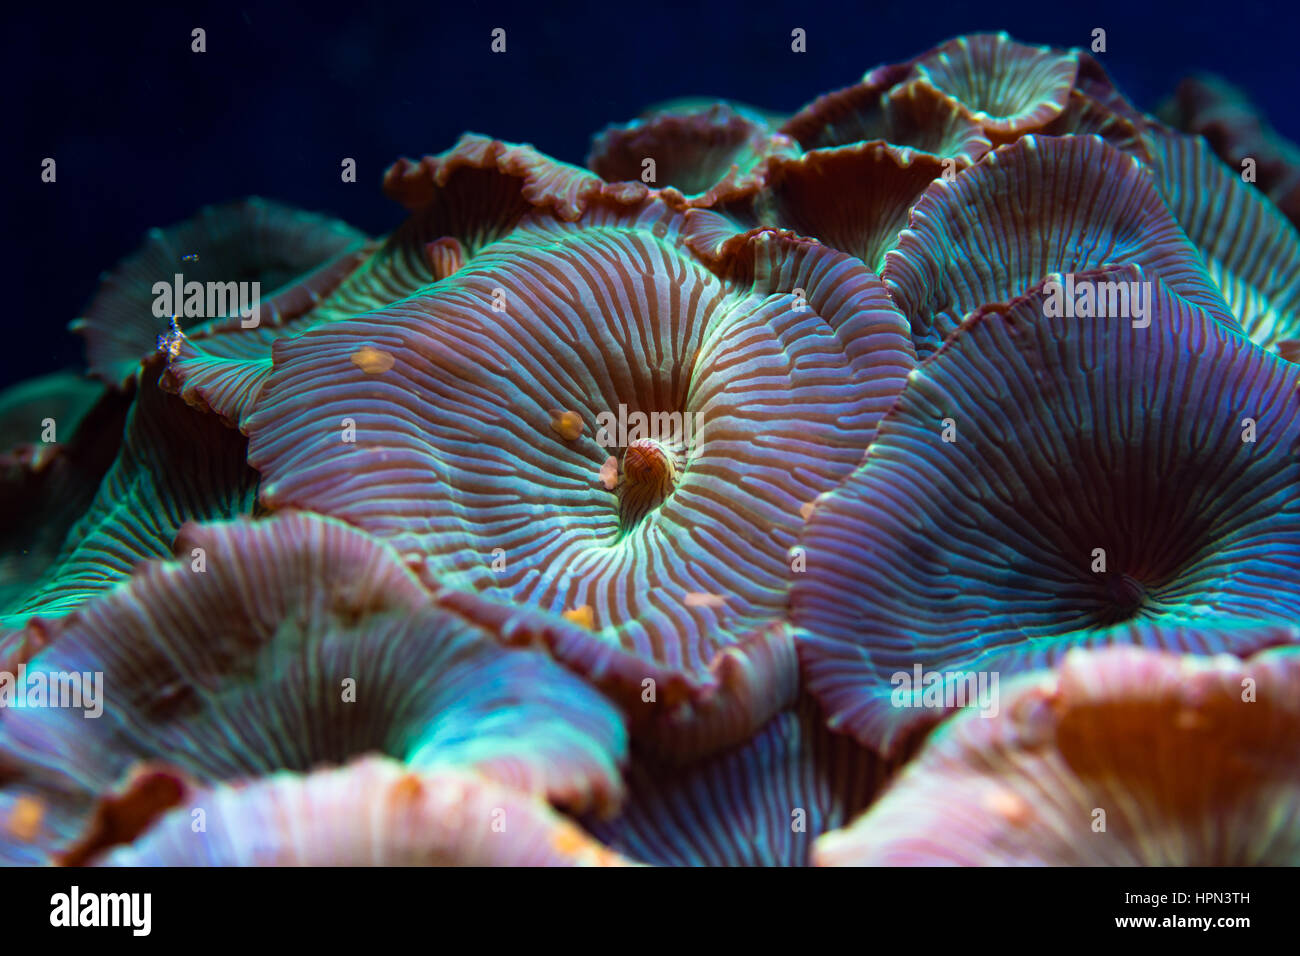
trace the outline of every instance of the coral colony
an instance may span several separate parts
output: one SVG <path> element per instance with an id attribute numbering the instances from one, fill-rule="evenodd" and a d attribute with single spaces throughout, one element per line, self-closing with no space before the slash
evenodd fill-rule
<path id="1" fill-rule="evenodd" d="M 1300 863 L 1300 364 L 1300 160 L 1217 81 L 1188 80 L 1158 119 L 1133 108 L 1091 52 L 1034 47 L 994 34 L 960 37 L 779 117 L 724 103 L 669 106 L 598 134 L 584 170 L 522 146 L 466 134 L 448 152 L 393 164 L 382 187 L 410 216 L 386 238 L 253 198 L 159 231 L 108 275 L 80 321 L 91 379 L 55 374 L 4 393 L 6 550 L 0 573 L 0 860 L 22 864 L 1255 864 Z"/>

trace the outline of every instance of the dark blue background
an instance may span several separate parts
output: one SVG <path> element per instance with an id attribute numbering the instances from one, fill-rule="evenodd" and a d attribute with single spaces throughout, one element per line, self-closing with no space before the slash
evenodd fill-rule
<path id="1" fill-rule="evenodd" d="M 680 2 L 604 3 L 340 3 L 126 5 L 118 10 L 35 2 L 5 25 L 0 43 L 5 96 L 3 308 L 0 384 L 81 362 L 81 342 L 64 328 L 86 305 L 100 273 L 136 247 L 148 227 L 171 225 L 206 204 L 257 194 L 338 216 L 373 234 L 390 230 L 402 212 L 379 192 L 381 172 L 396 158 L 443 151 L 465 129 L 532 144 L 561 159 L 582 164 L 591 134 L 609 122 L 626 121 L 651 102 L 705 93 L 789 112 L 820 93 L 852 82 L 877 63 L 908 58 L 959 32 L 1005 29 L 1023 41 L 1087 47 L 1094 26 L 1108 30 L 1107 68 L 1132 101 L 1150 111 L 1189 70 L 1214 70 L 1248 90 L 1285 136 L 1300 141 L 1296 96 L 1295 13 L 1257 3 L 968 3 Z M 47 155 L 58 160 L 58 184 L 40 183 L 40 162 Z M 347 155 L 358 160 L 358 183 L 340 182 L 340 160 Z M 789 35 L 796 26 L 808 31 L 808 53 L 792 54 Z M 490 53 L 490 31 L 507 29 L 508 53 Z M 208 53 L 190 53 L 190 31 L 206 28 Z"/>

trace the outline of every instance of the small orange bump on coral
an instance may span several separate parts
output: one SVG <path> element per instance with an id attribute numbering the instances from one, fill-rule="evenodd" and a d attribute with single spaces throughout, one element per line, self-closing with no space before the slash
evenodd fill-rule
<path id="1" fill-rule="evenodd" d="M 610 456 L 602 466 L 599 471 L 599 476 L 604 486 L 608 490 L 613 490 L 618 483 L 619 463 L 616 457 Z"/>
<path id="2" fill-rule="evenodd" d="M 554 850 L 578 864 L 600 867 L 616 867 L 628 865 L 628 861 L 621 857 L 618 853 L 595 841 L 579 828 L 571 824 L 565 824 L 556 830 L 551 839 L 551 844 Z"/>
<path id="3" fill-rule="evenodd" d="M 394 356 L 387 352 L 368 346 L 364 346 L 351 355 L 351 361 L 368 374 L 377 374 L 385 372 L 391 369 L 395 363 Z"/>
<path id="4" fill-rule="evenodd" d="M 24 796 L 15 801 L 7 820 L 7 831 L 18 840 L 30 842 L 37 837 L 44 817 L 44 805 L 37 799 Z"/>
<path id="5" fill-rule="evenodd" d="M 1191 731 L 1204 730 L 1208 725 L 1207 715 L 1197 709 L 1186 707 L 1178 712 L 1175 719 L 1175 724 L 1178 729 Z"/>
<path id="6" fill-rule="evenodd" d="M 583 605 L 579 607 L 563 611 L 564 618 L 589 630 L 594 629 L 594 612 L 590 605 Z"/>
<path id="7" fill-rule="evenodd" d="M 719 608 L 725 605 L 726 599 L 724 596 L 707 592 L 690 592 L 685 595 L 684 602 L 688 607 L 704 607 Z"/>
<path id="8" fill-rule="evenodd" d="M 587 842 L 574 826 L 561 826 L 555 833 L 552 840 L 553 847 L 560 853 L 571 857 L 579 855 L 584 849 Z"/>
<path id="9" fill-rule="evenodd" d="M 985 808 L 1001 817 L 1014 826 L 1023 827 L 1029 824 L 1033 817 L 1033 810 L 1027 801 L 1021 796 L 1013 791 L 1005 789 L 1000 789 L 992 792 L 985 798 L 984 803 Z"/>
<path id="10" fill-rule="evenodd" d="M 423 792 L 423 785 L 419 776 L 414 773 L 408 773 L 399 779 L 391 794 L 397 802 L 414 804 L 421 799 Z"/>
<path id="11" fill-rule="evenodd" d="M 803 519 L 806 521 L 810 519 L 816 507 L 816 502 L 806 502 L 800 506 L 800 513 Z"/>
<path id="12" fill-rule="evenodd" d="M 581 417 L 577 412 L 559 409 L 553 409 L 550 413 L 552 417 L 550 424 L 552 429 L 567 441 L 573 441 L 580 437 L 585 427 Z"/>

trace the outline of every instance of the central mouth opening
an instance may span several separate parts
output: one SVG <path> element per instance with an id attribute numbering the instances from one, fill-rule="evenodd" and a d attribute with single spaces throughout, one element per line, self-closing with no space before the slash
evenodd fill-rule
<path id="1" fill-rule="evenodd" d="M 656 361 L 649 369 L 638 369 L 645 380 L 621 383 L 613 399 L 596 405 L 591 437 L 600 450 L 597 483 L 614 497 L 605 499 L 613 508 L 612 544 L 618 544 L 647 520 L 656 521 L 661 508 L 683 482 L 693 462 L 702 455 L 706 428 L 705 415 L 692 396 L 692 378 L 695 360 L 664 359 Z M 698 355 L 698 347 L 688 353 Z"/>
<path id="2" fill-rule="evenodd" d="M 1125 572 L 1117 571 L 1101 575 L 1095 620 L 1097 625 L 1104 627 L 1122 623 L 1137 617 L 1147 603 L 1150 596 L 1148 589 L 1139 579 Z"/>
<path id="3" fill-rule="evenodd" d="M 620 536 L 633 530 L 649 515 L 663 504 L 676 488 L 685 464 L 685 447 L 680 441 L 646 438 L 633 441 L 626 446 L 621 458 L 618 485 Z"/>
<path id="4" fill-rule="evenodd" d="M 1109 556 L 1113 564 L 1103 570 L 1092 566 L 1097 559 L 1089 552 L 1080 557 L 1076 548 L 1069 556 L 1072 567 L 1060 563 L 1047 568 L 1036 558 L 1017 562 L 1006 575 L 996 579 L 996 590 L 1005 597 L 1009 622 L 1029 637 L 1054 638 L 1072 632 L 1104 629 L 1155 619 L 1176 611 L 1185 598 L 1180 583 L 1184 562 L 1173 565 L 1151 560 L 1145 554 L 1130 554 L 1122 561 L 1116 553 Z"/>

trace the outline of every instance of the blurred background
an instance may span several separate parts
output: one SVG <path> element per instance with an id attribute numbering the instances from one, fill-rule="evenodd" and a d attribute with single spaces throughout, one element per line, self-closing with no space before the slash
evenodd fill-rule
<path id="1" fill-rule="evenodd" d="M 338 217 L 374 235 L 389 231 L 403 212 L 379 192 L 381 173 L 398 155 L 416 157 L 448 149 L 463 130 L 534 145 L 561 160 L 582 165 L 591 135 L 608 123 L 629 121 L 647 105 L 681 96 L 709 95 L 789 113 L 822 92 L 850 84 L 875 64 L 909 58 L 958 33 L 1005 29 L 1022 42 L 1087 47 L 1097 26 L 1107 30 L 1107 52 L 1099 58 L 1132 102 L 1151 112 L 1187 72 L 1212 70 L 1245 90 L 1285 138 L 1300 140 L 1294 45 L 1300 7 L 1199 2 L 965 3 L 879 0 L 871 3 L 647 0 L 641 3 L 511 2 L 232 3 L 228 0 L 117 10 L 28 3 L 0 29 L 0 62 L 6 95 L 3 167 L 5 348 L 0 349 L 0 385 L 82 363 L 81 341 L 65 328 L 87 306 L 100 274 L 136 248 L 148 227 L 173 225 L 205 205 L 255 194 Z M 357 159 L 358 183 L 340 182 L 342 158 Z M 57 184 L 40 182 L 42 158 L 57 159 Z M 507 30 L 507 53 L 490 53 L 491 30 Z M 206 29 L 207 53 L 189 52 L 194 27 Z M 807 53 L 791 52 L 791 30 L 807 30 Z"/>

